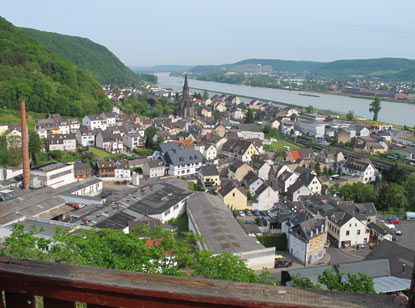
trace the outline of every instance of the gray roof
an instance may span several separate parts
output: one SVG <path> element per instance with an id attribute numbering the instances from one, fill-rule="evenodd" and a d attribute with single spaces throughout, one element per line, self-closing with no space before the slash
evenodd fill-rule
<path id="1" fill-rule="evenodd" d="M 298 275 L 302 277 L 306 277 L 310 279 L 313 283 L 318 283 L 318 276 L 326 270 L 331 269 L 336 273 L 337 272 L 345 273 L 347 277 L 347 273 L 354 274 L 363 273 L 373 278 L 387 276 L 391 275 L 390 267 L 388 259 L 380 259 L 376 260 L 368 260 L 349 263 L 345 263 L 333 265 L 322 266 L 303 268 L 292 270 L 287 271 L 291 277 L 294 275 Z M 324 285 L 321 287 L 325 287 Z"/>
<path id="2" fill-rule="evenodd" d="M 235 188 L 236 188 L 242 192 L 243 193 L 241 189 L 232 181 L 228 181 L 227 183 L 222 185 L 222 187 L 219 191 L 219 194 L 224 197 L 225 196 Z"/>
<path id="3" fill-rule="evenodd" d="M 196 226 L 197 232 L 203 235 L 206 242 L 202 244 L 205 249 L 211 250 L 216 254 L 226 252 L 236 253 L 262 249 L 265 249 L 261 244 L 257 243 L 256 238 L 248 236 L 239 224 L 235 219 L 230 209 L 216 196 L 201 192 L 196 192 L 187 200 L 187 209 L 189 218 L 194 226 Z"/>
<path id="4" fill-rule="evenodd" d="M 393 276 L 386 276 L 384 277 L 377 277 L 373 279 L 374 286 L 376 293 L 389 293 L 403 291 L 410 289 L 411 281 L 410 279 L 406 279 L 400 278 Z"/>
<path id="5" fill-rule="evenodd" d="M 158 160 L 150 160 L 146 162 L 151 170 L 152 167 L 153 168 L 164 167 L 164 166 L 161 160 L 157 159 Z"/>
<path id="6" fill-rule="evenodd" d="M 219 176 L 219 171 L 218 171 L 216 166 L 212 165 L 207 165 L 200 168 L 200 173 L 204 176 Z"/>
<path id="7" fill-rule="evenodd" d="M 16 198 L 5 202 L 1 204 L 0 211 L 0 223 L 4 224 L 23 216 L 34 216 L 46 213 L 54 209 L 65 205 L 65 201 L 54 193 L 54 188 L 45 187 L 37 190 L 24 192 Z"/>
<path id="8" fill-rule="evenodd" d="M 174 142 L 170 143 L 165 143 L 159 144 L 159 150 L 163 153 L 165 153 L 172 150 L 179 150 L 180 148 L 178 144 Z"/>
<path id="9" fill-rule="evenodd" d="M 378 225 L 372 222 L 368 224 L 368 226 L 369 228 L 374 230 L 378 233 L 382 235 L 387 235 L 389 232 L 385 229 Z"/>
<path id="10" fill-rule="evenodd" d="M 390 262 L 391 274 L 398 277 L 405 278 L 411 278 L 411 275 L 414 264 L 414 251 L 413 251 L 398 244 L 387 240 L 383 240 L 374 247 L 366 258 L 367 260 L 382 259 L 387 258 Z M 406 265 L 405 271 L 404 273 L 402 264 Z"/>
<path id="11" fill-rule="evenodd" d="M 34 226 L 37 230 L 36 235 L 39 236 L 49 238 L 54 236 L 58 227 L 62 229 L 62 231 L 66 230 L 70 230 L 76 227 L 74 224 L 66 223 L 53 220 L 36 218 L 30 217 L 26 217 L 25 219 L 18 222 L 18 224 L 24 225 L 25 232 L 30 232 Z M 1 227 L 9 230 L 12 230 L 14 224 L 10 224 L 6 226 Z"/>
<path id="12" fill-rule="evenodd" d="M 166 153 L 164 157 L 167 163 L 170 164 L 177 166 L 180 165 L 190 164 L 195 163 L 199 163 L 203 161 L 203 159 L 200 152 L 193 149 L 180 149 L 178 150 L 171 150 Z"/>
<path id="13" fill-rule="evenodd" d="M 236 172 L 240 167 L 244 165 L 244 163 L 240 160 L 235 160 L 229 167 L 229 168 L 232 172 Z"/>

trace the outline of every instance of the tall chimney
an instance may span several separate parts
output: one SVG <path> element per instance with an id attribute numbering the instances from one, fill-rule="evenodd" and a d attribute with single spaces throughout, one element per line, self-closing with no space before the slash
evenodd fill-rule
<path id="1" fill-rule="evenodd" d="M 29 188 L 30 178 L 30 165 L 29 160 L 28 139 L 28 133 L 26 119 L 25 107 L 25 103 L 23 99 L 20 103 L 21 113 L 21 122 L 22 144 L 22 149 L 23 171 L 23 189 L 27 189 Z"/>

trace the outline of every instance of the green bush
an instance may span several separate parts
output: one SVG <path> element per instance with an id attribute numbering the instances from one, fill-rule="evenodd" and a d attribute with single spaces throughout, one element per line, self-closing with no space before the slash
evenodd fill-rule
<path id="1" fill-rule="evenodd" d="M 268 248 L 271 247 L 276 247 L 277 250 L 287 250 L 287 238 L 285 233 L 281 233 L 279 234 L 269 235 L 265 235 L 257 236 L 257 240 L 263 245 Z"/>

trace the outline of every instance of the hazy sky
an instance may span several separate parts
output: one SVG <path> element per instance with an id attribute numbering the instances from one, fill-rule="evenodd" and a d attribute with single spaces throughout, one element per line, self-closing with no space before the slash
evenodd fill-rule
<path id="1" fill-rule="evenodd" d="M 415 58 L 415 0 L 297 0 L 291 1 L 269 0 L 120 0 L 113 1 L 103 0 L 3 0 L 0 6 L 0 14 L 15 25 L 88 38 L 107 47 L 127 65 L 135 65 L 146 66 L 160 64 L 219 64 L 230 63 L 249 58 L 263 58 L 299 60 L 327 61 L 341 59 L 395 57 Z"/>

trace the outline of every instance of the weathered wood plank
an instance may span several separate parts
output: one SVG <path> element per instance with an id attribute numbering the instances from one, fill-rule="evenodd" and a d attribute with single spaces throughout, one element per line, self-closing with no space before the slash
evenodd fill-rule
<path id="1" fill-rule="evenodd" d="M 233 283 L 229 282 L 136 273 L 95 268 L 26 260 L 0 259 L 0 290 L 28 295 L 37 295 L 60 300 L 85 302 L 91 304 L 113 307 L 166 307 L 170 308 L 191 307 L 277 307 L 281 308 L 296 307 L 360 307 L 387 308 L 398 307 L 391 296 L 367 295 L 303 289 L 252 284 Z"/>

